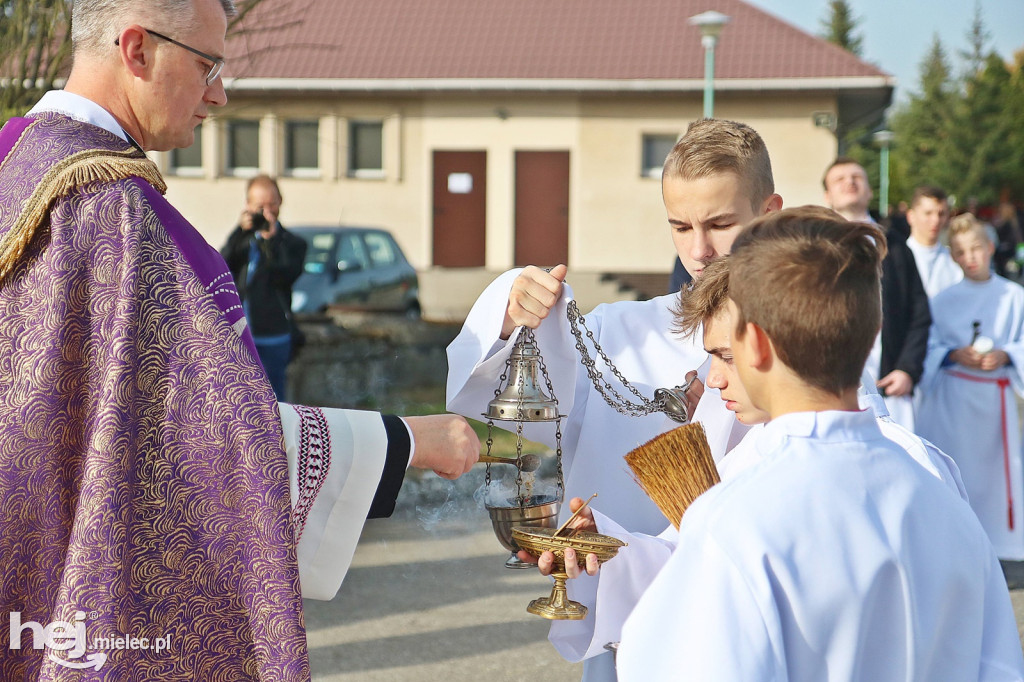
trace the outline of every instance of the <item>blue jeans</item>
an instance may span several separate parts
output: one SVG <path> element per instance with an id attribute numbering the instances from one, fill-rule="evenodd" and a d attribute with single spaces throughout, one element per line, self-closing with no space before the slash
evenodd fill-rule
<path id="1" fill-rule="evenodd" d="M 286 370 L 290 360 L 291 352 L 291 343 L 289 338 L 283 341 L 265 344 L 255 340 L 256 349 L 278 401 L 285 402 L 286 386 Z"/>

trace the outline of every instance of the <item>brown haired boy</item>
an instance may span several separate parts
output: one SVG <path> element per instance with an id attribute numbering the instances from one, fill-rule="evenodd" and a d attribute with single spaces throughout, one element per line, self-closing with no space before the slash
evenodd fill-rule
<path id="1" fill-rule="evenodd" d="M 922 186 L 915 189 L 906 216 L 910 230 L 910 236 L 905 242 L 913 254 L 923 287 L 930 300 L 942 290 L 960 281 L 963 277 L 962 272 L 951 257 L 949 249 L 940 242 L 939 238 L 949 219 L 948 197 L 942 189 L 934 186 Z"/>
<path id="2" fill-rule="evenodd" d="M 732 349 L 737 371 L 753 404 L 772 417 L 755 443 L 763 461 L 703 494 L 682 518 L 678 548 L 624 625 L 617 669 L 621 680 L 854 680 L 1015 679 L 1024 672 L 1024 662 L 1006 584 L 988 540 L 969 507 L 882 435 L 871 412 L 858 410 L 857 393 L 861 370 L 881 322 L 879 271 L 885 248 L 882 234 L 874 225 L 847 222 L 826 209 L 806 207 L 759 218 L 734 242 L 729 275 L 729 307 L 734 325 Z"/>
<path id="3" fill-rule="evenodd" d="M 933 300 L 933 326 L 924 377 L 920 433 L 948 452 L 959 465 L 971 504 L 1001 559 L 1024 560 L 1024 481 L 1020 429 L 1014 392 L 1024 388 L 1024 288 L 991 272 L 991 262 L 995 247 L 984 225 L 971 214 L 954 217 L 949 230 L 952 257 L 963 271 L 964 279 L 939 293 Z"/>
<path id="4" fill-rule="evenodd" d="M 744 425 L 761 425 L 769 420 L 768 413 L 755 407 L 750 400 L 736 370 L 732 350 L 734 332 L 728 307 L 729 295 L 729 256 L 724 256 L 708 264 L 701 278 L 679 302 L 676 311 L 676 327 L 684 338 L 701 333 L 705 351 L 711 356 L 706 385 L 717 390 L 727 409 Z M 932 444 L 909 431 L 889 417 L 884 403 L 869 382 L 870 376 L 862 373 L 858 396 L 860 407 L 871 409 L 877 418 L 879 428 L 884 436 L 898 445 L 927 470 L 945 483 L 956 494 L 966 500 L 967 496 L 956 464 L 944 453 Z M 751 430 L 739 445 L 731 450 L 717 465 L 721 479 L 725 481 L 757 461 L 757 453 L 743 445 L 756 440 L 756 430 Z"/>

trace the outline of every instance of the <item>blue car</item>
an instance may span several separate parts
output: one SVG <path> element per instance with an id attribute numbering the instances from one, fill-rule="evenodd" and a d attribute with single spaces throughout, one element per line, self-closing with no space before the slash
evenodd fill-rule
<path id="1" fill-rule="evenodd" d="M 303 226 L 287 228 L 290 232 L 305 239 L 308 245 L 303 272 L 293 286 L 292 309 L 295 314 L 312 314 L 325 312 L 329 309 L 403 313 L 408 317 L 419 318 L 420 310 L 417 274 L 390 233 L 381 229 L 357 227 L 322 227 Z"/>

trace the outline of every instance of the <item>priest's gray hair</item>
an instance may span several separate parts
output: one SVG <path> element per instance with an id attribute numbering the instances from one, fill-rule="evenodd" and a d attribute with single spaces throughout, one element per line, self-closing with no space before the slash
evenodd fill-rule
<path id="1" fill-rule="evenodd" d="M 109 51 L 122 30 L 131 22 L 142 23 L 145 28 L 150 28 L 175 37 L 186 36 L 195 30 L 195 0 L 74 0 L 72 8 L 72 26 L 71 30 L 73 55 L 84 53 L 99 55 Z M 235 0 L 218 0 L 228 19 L 234 17 L 236 13 Z"/>

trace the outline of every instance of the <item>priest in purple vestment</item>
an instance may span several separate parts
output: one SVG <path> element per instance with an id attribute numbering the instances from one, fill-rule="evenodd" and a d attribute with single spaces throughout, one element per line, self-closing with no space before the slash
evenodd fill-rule
<path id="1" fill-rule="evenodd" d="M 8 626 L 0 625 L 0 680 L 309 680 L 301 597 L 331 598 L 338 588 L 366 515 L 390 515 L 407 465 L 428 468 L 454 479 L 476 461 L 479 444 L 463 418 L 447 415 L 409 418 L 278 404 L 256 354 L 232 279 L 221 257 L 163 197 L 164 181 L 143 152 L 189 146 L 195 126 L 227 98 L 219 77 L 231 0 L 75 0 L 73 11 L 73 68 L 64 91 L 48 93 L 24 118 L 10 119 L 0 132 L 0 558 L 0 613 L 7 612 Z"/>

